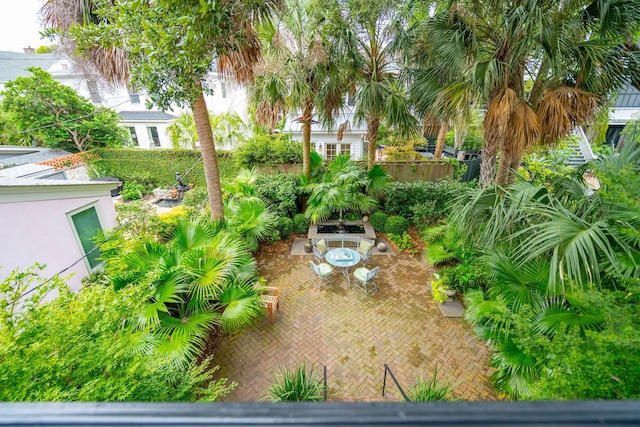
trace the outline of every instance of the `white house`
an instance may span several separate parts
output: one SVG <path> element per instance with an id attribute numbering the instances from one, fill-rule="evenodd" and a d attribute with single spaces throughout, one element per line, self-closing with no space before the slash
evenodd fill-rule
<path id="1" fill-rule="evenodd" d="M 99 269 L 102 262 L 98 260 L 99 254 L 92 239 L 98 232 L 108 230 L 116 226 L 116 212 L 109 192 L 120 184 L 116 182 L 75 181 L 67 180 L 0 177 L 0 216 L 4 225 L 0 228 L 0 279 L 7 277 L 15 268 L 24 269 L 36 263 L 47 264 L 43 274 L 47 278 L 59 272 L 74 275 L 67 283 L 74 290 L 79 290 L 82 278 Z"/>
<path id="2" fill-rule="evenodd" d="M 367 130 L 365 124 L 357 125 L 354 122 L 352 113 L 339 114 L 334 117 L 335 125 L 331 131 L 328 130 L 319 123 L 312 123 L 311 128 L 311 143 L 317 152 L 328 160 L 332 159 L 339 154 L 349 154 L 353 160 L 359 160 L 366 157 L 366 149 L 365 138 Z M 285 132 L 291 132 L 293 139 L 297 141 L 302 141 L 302 128 L 301 123 L 295 120 L 298 115 L 290 115 L 284 129 Z M 349 124 L 344 132 L 340 141 L 338 139 L 338 126 L 348 121 Z"/>
<path id="3" fill-rule="evenodd" d="M 619 93 L 609 115 L 609 125 L 606 137 L 607 142 L 616 146 L 620 141 L 620 135 L 626 124 L 630 120 L 640 118 L 640 91 L 628 84 Z"/>

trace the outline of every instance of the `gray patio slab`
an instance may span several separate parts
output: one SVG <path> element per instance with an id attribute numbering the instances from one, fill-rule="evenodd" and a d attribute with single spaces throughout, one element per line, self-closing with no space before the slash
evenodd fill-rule
<path id="1" fill-rule="evenodd" d="M 292 244 L 290 255 L 295 256 L 303 256 L 307 255 L 311 256 L 313 253 L 307 253 L 304 249 L 304 245 L 310 240 L 306 238 L 295 238 Z M 374 246 L 372 253 L 373 256 L 382 255 L 392 256 L 396 255 L 390 244 L 383 239 L 377 239 L 376 243 L 382 242 L 386 244 L 387 248 L 386 252 L 381 252 Z"/>
<path id="2" fill-rule="evenodd" d="M 443 317 L 458 318 L 463 317 L 465 311 L 464 307 L 457 297 L 453 296 L 448 300 L 442 303 L 437 304 L 443 316 Z"/>

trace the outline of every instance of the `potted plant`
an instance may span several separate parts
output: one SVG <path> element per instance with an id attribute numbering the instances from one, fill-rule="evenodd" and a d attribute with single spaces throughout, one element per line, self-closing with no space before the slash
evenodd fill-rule
<path id="1" fill-rule="evenodd" d="M 432 296 L 436 302 L 441 304 L 453 297 L 456 293 L 456 291 L 450 288 L 443 280 L 438 273 L 434 273 L 434 278 L 431 282 L 431 290 Z"/>

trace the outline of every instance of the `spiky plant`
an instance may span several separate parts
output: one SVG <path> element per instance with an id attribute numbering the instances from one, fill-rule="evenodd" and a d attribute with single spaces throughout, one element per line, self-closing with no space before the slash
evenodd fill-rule
<path id="1" fill-rule="evenodd" d="M 320 401 L 324 398 L 322 394 L 323 388 L 322 382 L 312 367 L 307 367 L 306 363 L 302 363 L 293 368 L 287 368 L 281 369 L 280 373 L 276 375 L 274 384 L 269 387 L 268 394 L 269 399 L 274 402 L 295 401 Z"/>

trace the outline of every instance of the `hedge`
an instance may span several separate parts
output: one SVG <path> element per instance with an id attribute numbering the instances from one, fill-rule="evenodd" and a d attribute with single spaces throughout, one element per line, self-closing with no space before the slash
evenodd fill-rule
<path id="1" fill-rule="evenodd" d="M 89 161 L 89 173 L 93 176 L 114 176 L 125 182 L 134 181 L 141 183 L 150 189 L 160 187 L 170 187 L 176 185 L 176 172 L 180 172 L 185 177 L 184 184 L 192 183 L 198 186 L 206 186 L 203 165 L 201 159 L 201 152 L 184 149 L 155 149 L 151 150 L 128 148 L 119 148 L 117 149 L 101 149 L 91 150 L 99 156 Z M 237 174 L 237 169 L 230 155 L 226 152 L 219 151 L 217 155 L 220 174 L 220 179 L 231 178 Z"/>
<path id="2" fill-rule="evenodd" d="M 394 182 L 389 184 L 388 193 L 384 201 L 384 210 L 389 215 L 398 215 L 411 220 L 413 224 L 425 219 L 424 216 L 430 217 L 429 220 L 434 220 L 442 216 L 449 214 L 450 202 L 458 196 L 466 185 L 453 180 L 441 180 L 436 182 L 429 182 L 419 181 L 407 183 Z"/>

